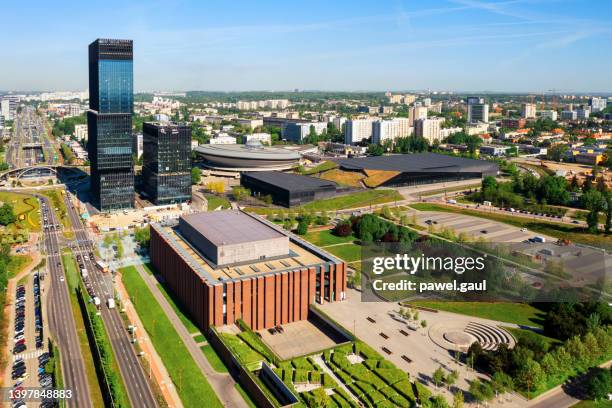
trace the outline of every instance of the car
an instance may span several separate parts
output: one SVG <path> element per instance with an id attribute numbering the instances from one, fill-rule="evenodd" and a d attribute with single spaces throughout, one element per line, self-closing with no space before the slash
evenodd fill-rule
<path id="1" fill-rule="evenodd" d="M 60 281 L 63 282 L 64 282 L 64 277 L 62 276 L 60 276 Z"/>

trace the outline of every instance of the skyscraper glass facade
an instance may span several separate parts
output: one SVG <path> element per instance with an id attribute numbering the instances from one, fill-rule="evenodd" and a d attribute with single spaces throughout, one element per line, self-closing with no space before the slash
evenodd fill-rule
<path id="1" fill-rule="evenodd" d="M 191 199 L 191 129 L 187 124 L 165 123 L 144 123 L 143 128 L 143 183 L 144 191 L 155 204 L 160 205 L 184 202 Z"/>
<path id="2" fill-rule="evenodd" d="M 134 207 L 134 175 L 132 145 L 133 76 L 133 46 L 131 40 L 118 40 L 98 39 L 89 45 L 89 72 L 90 110 L 88 114 L 88 124 L 89 140 L 88 145 L 91 168 L 91 190 L 94 202 L 101 211 Z"/>

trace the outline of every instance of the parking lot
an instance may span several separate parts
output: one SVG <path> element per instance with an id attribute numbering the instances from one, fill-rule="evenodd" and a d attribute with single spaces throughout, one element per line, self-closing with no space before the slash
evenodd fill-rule
<path id="1" fill-rule="evenodd" d="M 15 301 L 12 306 L 9 323 L 12 330 L 11 337 L 9 344 L 12 355 L 10 378 L 8 372 L 5 382 L 10 388 L 13 393 L 11 400 L 11 407 L 19 407 L 24 406 L 25 400 L 18 394 L 28 388 L 53 388 L 51 376 L 45 372 L 45 365 L 49 359 L 46 341 L 46 324 L 42 306 L 45 296 L 44 292 L 45 288 L 44 276 L 37 271 L 24 278 L 17 286 L 15 290 Z M 27 402 L 27 406 L 52 406 L 50 402 L 38 401 Z"/>

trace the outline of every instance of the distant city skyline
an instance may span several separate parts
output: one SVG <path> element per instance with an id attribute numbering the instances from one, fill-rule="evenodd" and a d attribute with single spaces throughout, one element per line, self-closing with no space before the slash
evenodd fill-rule
<path id="1" fill-rule="evenodd" d="M 608 75 L 612 60 L 612 3 L 604 0 L 454 0 L 414 2 L 396 1 L 357 4 L 347 1 L 312 1 L 302 4 L 273 1 L 258 3 L 244 1 L 210 4 L 193 1 L 122 2 L 111 0 L 103 2 L 52 4 L 38 0 L 27 4 L 11 3 L 3 4 L 3 25 L 0 31 L 0 44 L 5 58 L 0 62 L 0 90 L 87 90 L 87 45 L 96 38 L 120 38 L 134 40 L 134 88 L 136 92 L 156 90 L 254 91 L 299 89 L 329 91 L 425 90 L 467 92 L 543 92 L 554 88 L 559 93 L 612 92 L 612 77 Z M 103 9 L 105 18 L 98 18 Z"/>

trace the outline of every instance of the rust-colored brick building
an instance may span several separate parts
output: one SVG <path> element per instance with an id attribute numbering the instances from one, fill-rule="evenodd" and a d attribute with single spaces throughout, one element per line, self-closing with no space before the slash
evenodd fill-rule
<path id="1" fill-rule="evenodd" d="M 346 266 L 344 262 L 257 216 L 239 211 L 222 211 L 194 214 L 182 217 L 178 225 L 151 224 L 151 262 L 165 280 L 168 286 L 201 329 L 205 330 L 211 325 L 218 326 L 230 324 L 241 318 L 255 330 L 259 330 L 307 318 L 309 303 L 344 300 L 346 291 Z M 240 261 L 232 264 L 215 264 L 223 259 Z M 236 252 L 237 248 L 252 255 L 246 257 Z"/>

